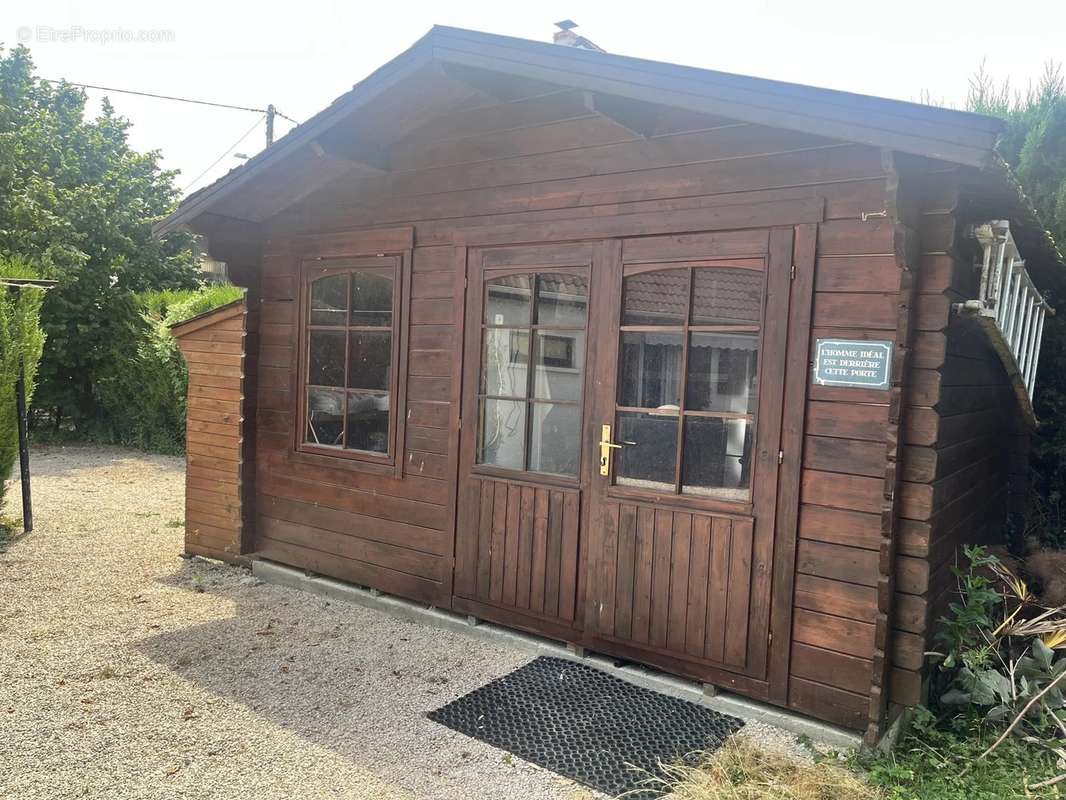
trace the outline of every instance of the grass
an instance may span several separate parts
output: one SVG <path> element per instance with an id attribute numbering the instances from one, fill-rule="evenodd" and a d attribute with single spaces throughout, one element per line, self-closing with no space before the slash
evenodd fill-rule
<path id="1" fill-rule="evenodd" d="M 21 520 L 0 513 L 0 553 L 4 552 L 10 544 L 16 539 L 21 529 Z"/>
<path id="2" fill-rule="evenodd" d="M 937 727 L 931 713 L 919 710 L 913 724 L 891 754 L 854 754 L 843 763 L 834 756 L 816 757 L 811 763 L 788 754 L 762 750 L 744 739 L 731 738 L 721 749 L 695 765 L 663 766 L 665 778 L 648 777 L 644 785 L 674 800 L 890 800 L 1011 800 L 1015 798 L 1060 798 L 1066 784 L 1034 790 L 1030 787 L 1059 773 L 1048 750 L 1038 743 L 1011 736 L 984 761 L 976 758 L 998 734 L 998 730 L 983 729 L 974 721 L 960 720 Z"/>
<path id="3" fill-rule="evenodd" d="M 664 778 L 648 777 L 645 788 L 661 791 L 673 800 L 856 800 L 880 800 L 887 796 L 868 783 L 858 774 L 830 759 L 806 761 L 787 754 L 761 748 L 745 739 L 732 737 L 716 752 L 695 766 L 677 765 L 663 766 Z"/>
<path id="4" fill-rule="evenodd" d="M 978 761 L 977 757 L 998 736 L 999 730 L 983 729 L 974 721 L 960 720 L 948 727 L 936 727 L 929 712 L 920 710 L 911 728 L 891 754 L 856 758 L 853 765 L 866 770 L 871 782 L 884 788 L 884 800 L 1008 800 L 1012 798 L 1043 798 L 1062 797 L 1057 786 L 1035 791 L 1027 788 L 1058 774 L 1054 760 L 1042 745 L 1016 736 L 1009 737 L 986 759 Z"/>

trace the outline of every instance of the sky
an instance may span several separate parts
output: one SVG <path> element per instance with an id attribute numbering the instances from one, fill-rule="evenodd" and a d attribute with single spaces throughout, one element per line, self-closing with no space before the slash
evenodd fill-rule
<path id="1" fill-rule="evenodd" d="M 912 101 L 927 96 L 939 104 L 962 107 L 970 78 L 983 62 L 989 74 L 1022 89 L 1039 80 L 1048 61 L 1066 61 L 1066 2 L 1059 0 L 893 0 L 881 3 L 831 0 L 754 0 L 630 3 L 623 0 L 540 0 L 534 3 L 401 0 L 387 4 L 333 0 L 246 4 L 189 0 L 177 5 L 121 0 L 4 0 L 0 12 L 0 41 L 6 49 L 21 41 L 30 47 L 40 77 L 262 108 L 271 102 L 285 115 L 303 122 L 376 68 L 405 50 L 435 23 L 550 42 L 555 22 L 569 17 L 581 25 L 577 31 L 613 53 Z M 184 192 L 197 190 L 240 163 L 234 152 L 252 156 L 265 145 L 262 115 L 89 90 L 91 114 L 106 93 L 118 111 L 132 121 L 131 144 L 139 150 L 160 150 L 165 168 L 181 170 L 175 184 Z M 292 127 L 280 118 L 275 129 L 279 137 Z"/>

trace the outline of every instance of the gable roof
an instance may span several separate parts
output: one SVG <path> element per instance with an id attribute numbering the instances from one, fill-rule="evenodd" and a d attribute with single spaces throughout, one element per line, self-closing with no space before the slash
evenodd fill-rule
<path id="1" fill-rule="evenodd" d="M 304 153 L 326 132 L 431 62 L 460 69 L 479 70 L 557 87 L 577 88 L 601 96 L 639 101 L 881 147 L 980 168 L 993 163 L 993 146 L 1003 124 L 998 120 L 977 114 L 665 63 L 437 25 L 408 50 L 387 63 L 306 122 L 268 148 L 208 186 L 186 197 L 171 215 L 157 223 L 153 231 L 159 236 L 208 212 L 277 165 Z"/>

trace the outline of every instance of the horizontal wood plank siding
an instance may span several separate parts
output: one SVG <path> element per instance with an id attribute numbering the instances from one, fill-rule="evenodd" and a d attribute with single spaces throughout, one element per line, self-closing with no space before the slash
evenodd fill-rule
<path id="1" fill-rule="evenodd" d="M 921 650 L 934 648 L 934 621 L 945 612 L 953 582 L 950 570 L 962 545 L 1002 540 L 1010 475 L 1011 435 L 1018 423 L 1018 413 L 1003 368 L 977 327 L 950 318 L 937 327 L 919 325 L 908 379 L 914 388 L 907 396 L 901 463 L 902 476 L 896 576 L 894 672 L 889 700 L 904 706 L 922 702 L 925 672 Z M 919 159 L 907 159 L 912 224 L 920 233 L 922 255 L 917 276 L 918 306 L 939 309 L 959 300 L 977 296 L 977 274 L 963 242 L 957 215 L 959 177 L 955 168 Z"/>
<path id="2" fill-rule="evenodd" d="M 687 124 L 681 116 L 647 140 L 556 97 L 510 103 L 501 116 L 474 111 L 432 121 L 392 149 L 392 171 L 379 175 L 347 174 L 266 223 L 270 240 L 263 261 L 257 488 L 258 550 L 270 558 L 447 607 L 454 595 L 468 603 L 509 609 L 552 630 L 585 612 L 575 605 L 581 553 L 560 539 L 559 549 L 549 549 L 554 491 L 531 490 L 504 480 L 482 480 L 476 496 L 457 501 L 478 506 L 476 551 L 453 553 L 459 412 L 459 355 L 465 276 L 454 255 L 457 231 L 535 230 L 545 240 L 568 237 L 582 219 L 592 224 L 676 213 L 695 220 L 731 208 L 792 201 L 825 210 L 817 247 L 812 335 L 893 339 L 898 282 L 891 225 L 861 215 L 885 207 L 885 168 L 876 149 L 699 117 Z M 297 303 L 300 244 L 320 235 L 337 236 L 408 224 L 414 231 L 411 293 L 402 321 L 408 331 L 403 475 L 374 475 L 294 455 L 299 325 Z M 878 496 L 889 410 L 882 396 L 811 388 L 807 403 L 796 577 L 796 643 L 779 645 L 793 650 L 788 704 L 824 719 L 859 728 L 868 702 L 861 674 L 871 658 L 870 590 L 877 578 Z M 747 643 L 737 637 L 748 612 L 738 598 L 709 596 L 707 586 L 750 583 L 742 533 L 713 518 L 673 512 L 623 510 L 613 540 L 619 572 L 610 607 L 600 610 L 620 639 L 659 648 L 677 663 L 742 664 Z M 921 311 L 922 330 L 934 337 L 946 323 L 946 306 L 934 301 Z M 925 365 L 934 370 L 941 341 L 930 337 Z M 476 412 L 464 409 L 463 426 L 476 426 Z M 460 378 L 475 381 L 477 365 L 469 364 Z"/>
<path id="3" fill-rule="evenodd" d="M 189 374 L 187 401 L 186 442 L 185 552 L 233 562 L 237 562 L 244 551 L 245 526 L 244 522 L 246 453 L 245 446 L 246 346 L 248 318 L 245 301 L 220 308 L 175 327 L 173 331 L 186 362 Z"/>

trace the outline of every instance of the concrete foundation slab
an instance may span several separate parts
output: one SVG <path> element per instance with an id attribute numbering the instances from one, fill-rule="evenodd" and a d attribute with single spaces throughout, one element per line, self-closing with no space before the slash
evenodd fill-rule
<path id="1" fill-rule="evenodd" d="M 857 748 L 861 743 L 861 735 L 771 706 L 724 692 L 709 695 L 702 684 L 633 664 L 619 665 L 608 656 L 584 652 L 583 648 L 571 648 L 563 643 L 519 632 L 485 621 L 472 625 L 468 616 L 430 607 L 330 578 L 306 574 L 301 570 L 257 558 L 252 563 L 252 574 L 261 580 L 310 592 L 333 599 L 356 603 L 406 620 L 423 623 L 502 645 L 515 647 L 537 655 L 550 655 L 591 664 L 633 684 L 698 703 L 720 712 L 774 726 L 839 750 Z"/>

